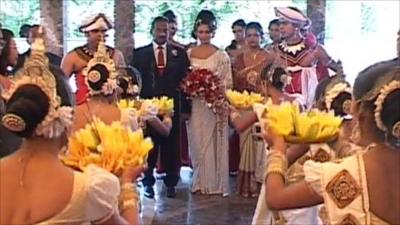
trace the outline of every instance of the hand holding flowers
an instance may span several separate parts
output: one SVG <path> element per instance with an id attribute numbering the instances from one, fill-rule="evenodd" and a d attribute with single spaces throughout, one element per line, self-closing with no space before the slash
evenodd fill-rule
<path id="1" fill-rule="evenodd" d="M 141 129 L 134 132 L 126 128 L 119 122 L 115 122 L 110 125 L 107 125 L 103 122 L 95 118 L 93 122 L 89 124 L 83 129 L 77 131 L 69 138 L 69 147 L 67 151 L 62 153 L 59 158 L 63 161 L 63 163 L 76 169 L 82 170 L 90 164 L 94 164 L 120 177 L 125 168 L 130 167 L 141 166 L 145 163 L 149 151 L 153 148 L 153 144 L 150 138 L 145 138 Z"/>
<path id="2" fill-rule="evenodd" d="M 211 71 L 207 69 L 196 69 L 189 72 L 189 73 L 182 82 L 181 85 L 182 90 L 192 98 L 199 98 L 205 101 L 206 105 L 212 109 L 214 113 L 220 114 L 228 111 L 228 104 L 225 98 L 225 94 L 224 92 L 225 88 L 223 83 L 220 78 Z"/>

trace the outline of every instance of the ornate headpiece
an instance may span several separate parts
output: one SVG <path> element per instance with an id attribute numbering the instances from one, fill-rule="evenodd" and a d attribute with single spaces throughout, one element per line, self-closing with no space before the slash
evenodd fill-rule
<path id="1" fill-rule="evenodd" d="M 376 98 L 374 103 L 376 107 L 374 113 L 375 118 L 375 122 L 378 128 L 382 131 L 392 136 L 397 139 L 396 145 L 399 146 L 400 144 L 400 121 L 398 121 L 394 124 L 392 128 L 388 127 L 383 123 L 381 113 L 383 109 L 383 104 L 387 96 L 394 91 L 400 90 L 400 67 L 396 67 L 385 75 L 379 78 L 375 85 L 373 89 L 363 96 L 360 100 L 365 101 L 370 101 Z"/>
<path id="2" fill-rule="evenodd" d="M 125 80 L 127 82 L 128 86 L 127 91 L 126 89 L 127 94 L 132 95 L 137 95 L 140 93 L 142 86 L 142 82 L 140 76 L 139 77 L 136 73 L 139 71 L 134 71 L 136 69 L 132 69 L 134 68 L 127 66 L 129 67 L 119 67 L 118 70 L 120 74 L 119 73 L 119 78 L 121 78 Z M 136 77 L 136 83 L 134 83 L 133 78 L 129 73 L 128 70 L 132 70 L 132 72 L 134 72 Z"/>
<path id="3" fill-rule="evenodd" d="M 40 88 L 50 100 L 48 113 L 40 124 L 36 128 L 35 135 L 47 138 L 52 138 L 60 136 L 66 128 L 72 124 L 73 118 L 73 108 L 69 106 L 61 106 L 61 98 L 57 95 L 56 84 L 57 86 L 56 79 L 49 69 L 48 59 L 45 55 L 45 48 L 42 36 L 43 32 L 42 28 L 40 26 L 39 31 L 40 35 L 34 41 L 31 46 L 32 52 L 24 64 L 23 68 L 18 71 L 15 76 L 15 81 L 11 86 L 11 88 L 2 96 L 7 100 L 9 100 L 16 90 L 23 85 L 34 85 Z M 12 131 L 16 132 L 20 132 L 24 131 L 26 127 L 26 123 L 23 118 L 18 115 L 11 113 L 6 113 L 2 119 L 3 126 Z"/>
<path id="4" fill-rule="evenodd" d="M 396 90 L 400 90 L 400 80 L 394 80 L 382 87 L 380 93 L 377 98 L 375 102 L 375 107 L 376 105 L 375 112 L 375 121 L 377 125 L 378 128 L 383 131 L 387 133 L 388 129 L 384 124 L 381 117 L 381 112 L 383 108 L 383 104 L 387 96 L 391 93 Z M 396 132 L 393 132 L 393 136 L 400 138 L 400 121 L 398 121 L 395 125 L 394 127 L 396 127 Z"/>
<path id="5" fill-rule="evenodd" d="M 210 24 L 209 24 L 211 27 L 211 29 L 216 29 L 217 24 L 215 20 L 212 20 Z M 201 19 L 197 19 L 195 23 L 196 27 L 203 23 L 203 20 Z"/>
<path id="6" fill-rule="evenodd" d="M 300 25 L 302 29 L 308 29 L 311 25 L 311 20 L 306 16 L 302 13 L 295 10 L 289 7 L 275 7 L 275 12 L 276 16 L 283 20 L 287 21 L 291 23 Z"/>
<path id="7" fill-rule="evenodd" d="M 323 98 L 328 111 L 331 110 L 333 100 L 342 93 L 347 93 L 351 94 L 352 92 L 350 85 L 339 75 L 335 75 L 337 76 L 327 85 Z M 351 113 L 351 99 L 350 99 L 343 101 L 342 108 L 344 113 L 349 114 Z"/>
<path id="8" fill-rule="evenodd" d="M 85 81 L 89 89 L 89 95 L 96 95 L 100 94 L 109 95 L 113 93 L 118 88 L 116 79 L 118 75 L 118 73 L 116 69 L 115 64 L 113 60 L 107 52 L 107 49 L 104 42 L 102 41 L 98 44 L 98 48 L 94 55 L 94 57 L 88 62 L 87 66 L 83 70 L 83 74 L 85 77 Z M 109 75 L 101 90 L 93 90 L 90 86 L 88 82 L 89 81 L 94 83 L 99 81 L 101 78 L 101 72 L 93 68 L 97 65 L 101 65 L 105 67 L 109 73 Z"/>
<path id="9" fill-rule="evenodd" d="M 281 67 L 271 67 L 267 73 L 267 77 L 268 81 L 272 83 L 273 81 L 273 76 L 277 68 L 282 68 L 282 69 L 284 72 L 285 73 L 280 76 L 280 83 L 281 81 L 284 85 L 285 86 L 290 85 L 292 81 L 292 77 L 288 72 L 288 71 Z"/>
<path id="10" fill-rule="evenodd" d="M 87 18 L 84 20 L 79 28 L 79 31 L 82 32 L 88 32 L 97 29 L 102 29 L 107 30 L 112 29 L 112 25 L 111 21 L 106 15 L 102 13 L 97 13 L 99 14 L 92 15 Z"/>

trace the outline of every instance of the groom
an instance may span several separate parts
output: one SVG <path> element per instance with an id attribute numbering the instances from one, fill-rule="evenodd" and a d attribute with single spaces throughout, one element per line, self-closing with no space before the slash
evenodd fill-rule
<path id="1" fill-rule="evenodd" d="M 154 143 L 154 148 L 150 153 L 148 157 L 148 169 L 145 173 L 143 183 L 146 197 L 150 198 L 154 198 L 154 191 L 153 186 L 155 182 L 153 171 L 156 164 L 158 156 L 160 152 L 160 160 L 165 170 L 166 174 L 164 178 L 164 183 L 167 188 L 167 197 L 173 198 L 176 194 L 175 187 L 179 179 L 180 165 L 180 158 L 178 141 L 179 135 L 179 121 L 181 114 L 189 112 L 190 108 L 186 98 L 181 96 L 179 85 L 181 81 L 186 75 L 190 62 L 184 49 L 167 43 L 168 37 L 168 18 L 159 16 L 152 21 L 151 28 L 151 33 L 153 37 L 153 42 L 146 46 L 134 50 L 132 65 L 139 70 L 142 76 L 142 90 L 140 94 L 141 98 L 149 98 L 161 96 L 167 96 L 174 99 L 174 114 L 172 118 L 172 128 L 169 136 L 165 137 L 158 134 L 148 126 L 149 133 Z"/>

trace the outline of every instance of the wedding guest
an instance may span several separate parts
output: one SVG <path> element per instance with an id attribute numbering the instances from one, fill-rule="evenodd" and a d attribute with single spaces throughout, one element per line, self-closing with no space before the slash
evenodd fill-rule
<path id="1" fill-rule="evenodd" d="M 179 139 L 179 123 L 181 115 L 189 112 L 190 107 L 185 98 L 180 98 L 181 94 L 179 87 L 182 80 L 186 75 L 189 65 L 189 61 L 186 53 L 184 49 L 168 43 L 168 26 L 169 20 L 165 17 L 160 16 L 155 18 L 152 22 L 151 29 L 153 40 L 150 44 L 134 50 L 131 65 L 138 69 L 142 76 L 142 90 L 139 97 L 148 98 L 166 96 L 174 99 L 174 113 L 172 119 L 172 127 L 168 136 L 164 136 L 149 128 L 150 135 L 155 143 L 154 149 L 150 153 L 148 159 L 148 169 L 145 173 L 143 183 L 146 197 L 150 198 L 154 198 L 155 193 L 153 187 L 155 180 L 153 173 L 160 152 L 160 159 L 166 173 L 164 178 L 164 183 L 167 187 L 167 197 L 174 198 L 176 195 L 175 185 L 176 186 L 180 176 L 180 158 L 178 141 Z"/>

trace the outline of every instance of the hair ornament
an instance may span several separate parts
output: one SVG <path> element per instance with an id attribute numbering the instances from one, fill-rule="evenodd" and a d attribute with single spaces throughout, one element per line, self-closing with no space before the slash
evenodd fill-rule
<path id="1" fill-rule="evenodd" d="M 209 25 L 211 30 L 217 29 L 216 28 L 217 24 L 215 20 L 216 19 L 212 19 L 209 24 L 206 25 Z M 206 21 L 201 20 L 203 19 L 198 19 L 195 23 L 196 27 L 197 27 L 205 22 Z"/>
<path id="2" fill-rule="evenodd" d="M 290 85 L 292 81 L 292 77 L 286 69 L 284 69 L 285 73 L 286 74 L 281 74 L 280 79 L 279 81 L 283 83 L 284 85 L 285 86 Z M 275 72 L 276 69 L 281 67 L 273 67 L 269 68 L 267 73 L 266 74 L 267 77 L 265 78 L 271 83 L 273 83 L 273 76 Z M 264 77 L 263 79 L 265 79 Z"/>
<path id="3" fill-rule="evenodd" d="M 345 114 L 349 115 L 351 114 L 351 110 L 352 100 L 348 99 L 344 101 L 342 105 L 342 109 Z"/>
<path id="4" fill-rule="evenodd" d="M 99 95 L 97 94 L 109 95 L 113 93 L 118 87 L 116 83 L 116 79 L 118 75 L 118 73 L 116 69 L 115 64 L 113 60 L 107 52 L 107 49 L 105 44 L 102 40 L 98 45 L 97 51 L 94 53 L 94 57 L 89 61 L 87 66 L 83 70 L 83 74 L 86 78 L 86 83 L 89 89 L 89 94 L 92 95 Z M 101 79 L 101 75 L 100 72 L 94 69 L 92 70 L 93 67 L 100 64 L 104 66 L 108 70 L 109 74 L 107 81 L 103 86 L 101 90 L 93 90 L 88 83 L 88 81 L 95 83 Z"/>
<path id="5" fill-rule="evenodd" d="M 87 76 L 87 79 L 92 82 L 94 83 L 99 81 L 101 79 L 101 75 L 99 71 L 95 70 L 93 70 L 89 72 Z"/>
<path id="6" fill-rule="evenodd" d="M 380 93 L 375 101 L 375 107 L 376 105 L 375 112 L 375 121 L 378 128 L 382 131 L 387 132 L 388 130 L 386 126 L 384 124 L 381 117 L 381 113 L 383 108 L 383 104 L 387 96 L 392 92 L 396 90 L 400 89 L 400 81 L 398 80 L 394 80 L 389 83 L 385 85 L 381 88 Z M 400 122 L 397 122 L 393 128 L 392 130 L 392 134 L 396 137 L 397 136 L 394 135 L 398 135 L 397 137 L 400 137 L 399 132 L 400 126 Z"/>
<path id="7" fill-rule="evenodd" d="M 292 76 L 288 75 L 289 74 L 285 74 L 280 77 L 280 81 L 285 85 L 283 86 L 287 86 L 291 84 L 292 80 Z"/>
<path id="8" fill-rule="evenodd" d="M 400 139 L 400 121 L 399 121 L 397 122 L 396 122 L 392 129 L 392 134 L 395 138 Z"/>
<path id="9" fill-rule="evenodd" d="M 119 79 L 117 79 L 118 83 L 120 79 L 122 79 L 126 81 L 128 85 L 126 92 L 128 95 L 135 96 L 139 94 L 141 90 L 142 85 L 142 81 L 141 80 L 140 75 L 138 75 L 139 71 L 135 70 L 133 67 L 127 66 L 129 67 L 118 67 L 119 76 Z M 130 72 L 134 74 L 134 76 L 132 76 L 128 73 Z"/>
<path id="10" fill-rule="evenodd" d="M 340 94 L 345 92 L 346 93 L 352 93 L 352 91 L 348 84 L 343 81 L 337 83 L 330 88 L 328 87 L 324 98 L 325 100 L 325 104 L 328 110 L 331 110 L 331 106 L 334 99 Z M 343 111 L 347 113 L 348 115 L 347 111 L 351 112 L 350 111 L 351 105 L 351 100 L 350 103 L 350 108 L 348 108 L 349 106 L 349 102 L 346 103 L 346 100 L 343 104 Z M 346 110 L 344 110 L 345 108 L 345 103 L 347 104 L 346 106 Z"/>
<path id="11" fill-rule="evenodd" d="M 126 92 L 127 94 L 131 95 L 135 95 L 139 94 L 140 90 L 139 85 L 133 83 L 132 78 L 130 78 L 125 76 L 121 76 L 121 78 L 125 80 L 128 84 L 128 86 Z"/>
<path id="12" fill-rule="evenodd" d="M 199 26 L 202 22 L 202 19 L 198 19 L 195 24 L 197 25 L 195 26 Z"/>
<path id="13" fill-rule="evenodd" d="M 34 85 L 40 88 L 45 93 L 49 100 L 49 109 L 47 114 L 41 123 L 38 124 L 35 131 L 35 135 L 47 138 L 52 138 L 57 137 L 62 134 L 65 129 L 72 124 L 72 120 L 73 108 L 69 106 L 61 106 L 61 98 L 57 95 L 56 84 L 56 80 L 49 68 L 49 63 L 48 59 L 45 55 L 45 47 L 43 37 L 43 31 L 42 27 L 39 27 L 39 35 L 34 40 L 31 46 L 32 53 L 27 59 L 22 69 L 21 69 L 16 73 L 14 82 L 8 91 L 2 96 L 8 101 L 18 88 L 25 85 Z M 7 114 L 1 119 L 11 131 L 22 131 L 26 128 L 25 122 L 22 118 L 18 118 L 19 116 L 12 114 Z"/>
<path id="14" fill-rule="evenodd" d="M 23 118 L 13 113 L 6 113 L 2 118 L 2 123 L 4 127 L 11 131 L 16 132 L 20 132 L 25 130 L 26 126 L 26 124 Z"/>
<path id="15" fill-rule="evenodd" d="M 118 90 L 119 86 L 117 84 L 117 80 L 115 79 L 108 78 L 106 83 L 104 83 L 100 92 L 105 95 L 110 95 L 114 93 L 117 88 Z"/>

